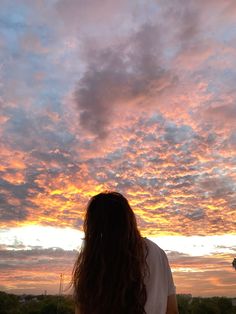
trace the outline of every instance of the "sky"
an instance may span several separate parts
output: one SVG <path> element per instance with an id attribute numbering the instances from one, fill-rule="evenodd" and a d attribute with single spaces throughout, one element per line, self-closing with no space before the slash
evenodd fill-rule
<path id="1" fill-rule="evenodd" d="M 76 255 L 83 237 L 83 222 L 86 206 L 91 196 L 105 190 L 115 190 L 127 197 L 136 215 L 141 234 L 157 243 L 167 253 L 178 293 L 189 293 L 195 296 L 236 296 L 236 273 L 231 263 L 236 254 L 236 89 L 236 2 L 232 0 L 119 0 L 67 0 L 0 0 L 0 250 L 0 290 L 16 293 L 58 293 L 61 272 L 66 290 Z"/>

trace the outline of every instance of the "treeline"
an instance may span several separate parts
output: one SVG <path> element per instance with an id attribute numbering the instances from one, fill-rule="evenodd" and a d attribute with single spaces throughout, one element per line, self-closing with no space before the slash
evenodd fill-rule
<path id="1" fill-rule="evenodd" d="M 224 297 L 201 298 L 199 297 L 192 297 L 188 295 L 177 295 L 178 306 L 180 314 L 236 314 L 236 306 L 233 306 L 232 301 L 232 299 Z"/>
<path id="2" fill-rule="evenodd" d="M 12 294 L 8 294 L 0 291 L 0 314 L 74 314 L 74 306 L 72 298 L 69 296 L 43 295 L 22 295 L 20 296 Z"/>
<path id="3" fill-rule="evenodd" d="M 72 298 L 68 296 L 42 295 L 35 296 L 33 295 L 24 295 L 20 296 L 12 294 L 8 294 L 4 292 L 0 292 L 0 314 L 74 314 L 74 306 Z M 204 298 L 194 297 L 193 298 L 189 295 L 177 295 L 178 305 L 180 314 L 236 314 L 236 307 L 232 305 L 232 299 L 223 297 Z"/>

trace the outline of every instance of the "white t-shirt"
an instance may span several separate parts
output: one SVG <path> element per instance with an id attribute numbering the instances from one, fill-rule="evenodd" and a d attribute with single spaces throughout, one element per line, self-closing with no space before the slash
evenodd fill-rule
<path id="1" fill-rule="evenodd" d="M 148 247 L 147 263 L 149 267 L 150 272 L 150 276 L 146 277 L 145 282 L 147 293 L 147 301 L 145 305 L 145 310 L 147 314 L 165 314 L 167 306 L 167 300 L 168 296 L 176 293 L 171 271 L 167 257 L 165 252 L 156 244 L 147 238 L 143 238 Z"/>

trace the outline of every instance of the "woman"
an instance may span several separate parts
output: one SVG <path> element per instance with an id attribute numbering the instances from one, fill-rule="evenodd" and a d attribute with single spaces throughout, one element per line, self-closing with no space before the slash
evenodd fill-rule
<path id="1" fill-rule="evenodd" d="M 74 267 L 72 279 L 74 291 L 74 296 L 76 307 L 76 313 L 83 314 L 177 314 L 178 312 L 175 293 L 175 289 L 170 269 L 166 255 L 158 246 L 146 238 L 142 238 L 137 227 L 135 216 L 127 200 L 121 194 L 114 192 L 105 192 L 92 197 L 88 205 L 84 225 L 85 238 L 84 243 Z"/>

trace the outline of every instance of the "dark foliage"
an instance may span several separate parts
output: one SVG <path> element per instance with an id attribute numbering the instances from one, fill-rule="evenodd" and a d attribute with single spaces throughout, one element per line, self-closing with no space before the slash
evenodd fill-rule
<path id="1" fill-rule="evenodd" d="M 28 295 L 26 296 L 17 296 L 12 294 L 8 294 L 4 292 L 0 292 L 0 314 L 74 314 L 74 306 L 73 302 L 72 297 L 68 296 L 59 297 L 54 295 L 50 296 L 41 295 L 37 296 Z M 236 307 L 232 307 L 232 299 L 224 297 L 203 298 L 197 297 L 192 298 L 188 296 L 182 295 L 177 295 L 178 304 L 179 308 L 179 314 L 236 314 Z"/>
<path id="2" fill-rule="evenodd" d="M 179 312 L 179 314 L 236 314 L 236 308 L 232 304 L 232 299 L 224 297 L 216 297 L 208 298 L 192 297 L 188 295 L 178 295 L 177 297 Z"/>
<path id="3" fill-rule="evenodd" d="M 0 314 L 74 314 L 74 305 L 71 297 L 67 296 L 60 297 L 51 295 L 52 296 L 40 295 L 39 296 L 27 295 L 17 296 L 12 294 L 8 294 L 4 292 L 0 292 Z"/>

